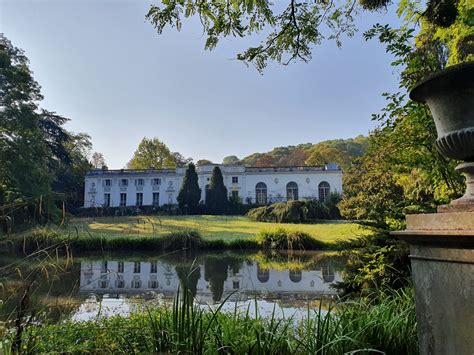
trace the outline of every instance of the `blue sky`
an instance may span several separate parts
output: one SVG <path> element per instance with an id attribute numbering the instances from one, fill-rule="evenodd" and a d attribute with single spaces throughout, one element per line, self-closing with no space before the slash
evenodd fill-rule
<path id="1" fill-rule="evenodd" d="M 95 151 L 102 152 L 110 168 L 122 168 L 131 157 L 142 137 L 158 137 L 173 150 L 195 159 L 209 159 L 219 163 L 224 156 L 234 154 L 243 157 L 254 152 L 267 151 L 275 147 L 367 134 L 375 125 L 370 116 L 385 105 L 380 93 L 397 90 L 397 75 L 390 66 L 391 59 L 377 41 L 364 42 L 361 33 L 375 23 L 397 23 L 393 15 L 363 13 L 357 22 L 359 31 L 354 38 L 344 40 L 342 50 L 330 41 L 314 49 L 312 61 L 307 64 L 299 62 L 286 66 L 270 65 L 263 75 L 233 59 L 237 52 L 256 42 L 251 40 L 225 39 L 217 49 L 211 52 L 203 50 L 204 38 L 196 20 L 185 23 L 180 33 L 170 29 L 159 37 L 144 17 L 151 2 L 138 0 L 121 1 L 101 0 L 0 0 L 0 29 L 16 46 L 25 50 L 36 79 L 42 87 L 43 107 L 70 118 L 67 128 L 76 132 L 88 132 L 91 136 Z"/>

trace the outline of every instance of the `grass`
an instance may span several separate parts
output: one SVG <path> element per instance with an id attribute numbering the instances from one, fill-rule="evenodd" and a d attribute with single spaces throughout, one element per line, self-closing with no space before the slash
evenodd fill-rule
<path id="1" fill-rule="evenodd" d="M 86 231 L 92 234 L 112 238 L 124 236 L 162 236 L 169 233 L 187 230 L 197 230 L 205 240 L 223 240 L 227 241 L 247 239 L 253 239 L 262 231 L 272 232 L 282 228 L 288 231 L 305 233 L 322 242 L 333 242 L 352 239 L 367 235 L 371 233 L 356 224 L 339 221 L 329 221 L 316 224 L 294 224 L 262 222 L 254 221 L 244 216 L 214 216 L 205 215 L 201 216 L 149 216 L 86 218 L 75 219 L 71 221 L 71 228 L 76 228 L 80 231 Z"/>
<path id="2" fill-rule="evenodd" d="M 379 295 L 369 301 L 365 299 L 340 303 L 325 312 L 320 309 L 308 310 L 307 318 L 299 322 L 289 319 L 276 318 L 274 312 L 269 318 L 253 317 L 247 312 L 222 313 L 220 307 L 214 310 L 201 308 L 193 304 L 192 299 L 184 293 L 177 296 L 174 305 L 142 310 L 127 317 L 99 318 L 93 321 L 81 322 L 69 321 L 44 325 L 32 324 L 22 332 L 21 347 L 24 353 L 55 353 L 59 350 L 63 353 L 124 353 L 129 354 L 148 353 L 225 354 L 335 354 L 352 353 L 417 354 L 416 324 L 412 289 L 404 289 Z M 0 345 L 8 353 L 13 340 L 7 333 Z"/>

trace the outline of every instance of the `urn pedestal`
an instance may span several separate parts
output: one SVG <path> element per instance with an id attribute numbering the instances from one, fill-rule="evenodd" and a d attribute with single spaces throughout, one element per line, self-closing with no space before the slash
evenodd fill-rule
<path id="1" fill-rule="evenodd" d="M 407 215 L 407 230 L 391 233 L 399 238 L 406 241 L 410 244 L 410 257 L 412 269 L 412 276 L 415 292 L 417 327 L 420 349 L 420 353 L 424 355 L 446 354 L 469 355 L 474 354 L 474 212 L 450 212 L 446 213 Z"/>

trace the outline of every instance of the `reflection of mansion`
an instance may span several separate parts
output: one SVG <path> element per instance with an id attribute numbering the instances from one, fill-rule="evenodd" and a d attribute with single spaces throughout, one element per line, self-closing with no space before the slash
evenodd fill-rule
<path id="1" fill-rule="evenodd" d="M 237 291 L 234 299 L 245 299 L 250 298 L 255 294 L 259 294 L 267 298 L 293 298 L 297 299 L 323 295 L 335 295 L 336 291 L 331 288 L 331 283 L 341 281 L 341 275 L 331 267 L 331 263 L 326 264 L 317 270 L 280 270 L 262 269 L 257 262 L 246 261 L 242 263 L 238 269 L 228 266 L 226 270 L 220 270 L 226 274 L 223 279 L 222 294 L 216 297 L 221 300 L 233 292 Z M 180 284 L 180 278 L 174 266 L 169 264 L 158 262 L 91 261 L 81 263 L 80 293 L 113 294 L 139 294 L 153 291 L 168 296 L 174 296 Z M 211 288 L 212 276 L 206 277 L 205 263 L 198 266 L 200 276 L 196 286 L 196 301 L 201 302 L 207 302 L 218 301 Z"/>
<path id="2" fill-rule="evenodd" d="M 342 172 L 336 164 L 328 164 L 322 167 L 253 167 L 220 165 L 223 176 L 229 195 L 240 198 L 243 203 L 251 203 L 264 204 L 268 203 L 309 198 L 324 201 L 332 191 L 342 193 Z M 177 196 L 180 189 L 186 168 L 167 169 L 127 170 L 109 170 L 104 168 L 90 171 L 85 178 L 85 200 L 84 207 L 157 206 L 177 203 Z M 198 179 L 203 201 L 208 187 L 214 165 L 197 166 Z"/>

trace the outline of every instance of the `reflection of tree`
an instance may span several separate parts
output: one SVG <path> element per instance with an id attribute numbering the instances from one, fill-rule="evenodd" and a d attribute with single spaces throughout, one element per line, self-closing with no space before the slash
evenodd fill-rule
<path id="1" fill-rule="evenodd" d="M 45 311 L 45 317 L 49 320 L 56 322 L 63 318 L 68 316 L 78 308 L 79 304 L 76 299 L 78 294 L 80 275 L 80 263 L 74 262 L 66 267 L 59 261 L 51 262 L 47 261 L 32 262 L 23 266 L 16 272 L 7 269 L 6 276 L 0 275 L 0 282 L 3 286 L 0 292 L 0 320 L 5 321 L 10 317 L 15 315 L 21 299 L 27 292 L 27 301 L 24 311 L 27 316 L 34 314 L 39 314 Z"/>
<path id="2" fill-rule="evenodd" d="M 180 284 L 183 290 L 187 291 L 193 300 L 196 295 L 197 291 L 197 284 L 201 276 L 200 267 L 192 264 L 187 265 L 177 265 L 175 268 L 178 276 L 180 280 Z"/>
<path id="3" fill-rule="evenodd" d="M 227 257 L 209 257 L 204 260 L 205 272 L 205 280 L 210 283 L 210 287 L 213 297 L 213 301 L 217 302 L 221 300 L 223 293 L 224 282 L 226 281 L 229 269 L 232 269 L 233 273 L 238 273 L 240 269 L 241 265 L 241 261 L 233 257 L 225 256 Z"/>

